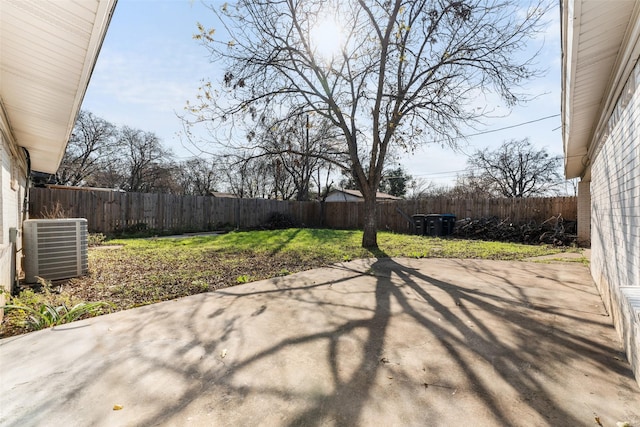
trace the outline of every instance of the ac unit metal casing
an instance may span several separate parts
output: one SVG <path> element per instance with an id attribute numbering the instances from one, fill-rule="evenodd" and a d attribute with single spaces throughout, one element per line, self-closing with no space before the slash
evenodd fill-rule
<path id="1" fill-rule="evenodd" d="M 34 283 L 38 281 L 37 277 L 41 277 L 47 280 L 55 280 L 80 276 L 88 273 L 88 243 L 87 220 L 83 218 L 66 218 L 62 219 L 46 219 L 24 220 L 23 225 L 23 246 L 25 279 L 26 283 Z"/>

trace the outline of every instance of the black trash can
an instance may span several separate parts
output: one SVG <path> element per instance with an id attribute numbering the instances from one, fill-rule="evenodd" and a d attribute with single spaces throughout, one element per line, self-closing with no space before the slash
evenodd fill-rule
<path id="1" fill-rule="evenodd" d="M 443 220 L 442 215 L 438 214 L 429 214 L 425 216 L 424 235 L 429 236 L 441 236 L 443 231 Z"/>
<path id="2" fill-rule="evenodd" d="M 443 236 L 447 236 L 453 234 L 453 231 L 455 226 L 456 216 L 452 214 L 443 214 L 442 217 L 442 221 L 443 225 L 442 230 L 442 234 Z"/>
<path id="3" fill-rule="evenodd" d="M 416 214 L 412 216 L 414 228 L 414 231 L 416 235 L 425 235 L 425 223 L 426 215 L 422 214 Z"/>

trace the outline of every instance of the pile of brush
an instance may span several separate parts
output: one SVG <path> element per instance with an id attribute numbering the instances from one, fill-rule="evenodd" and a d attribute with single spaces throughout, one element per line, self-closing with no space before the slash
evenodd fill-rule
<path id="1" fill-rule="evenodd" d="M 512 222 L 508 219 L 500 219 L 496 217 L 475 219 L 466 218 L 456 221 L 453 235 L 461 238 L 500 241 L 530 244 L 550 244 L 558 246 L 568 246 L 576 243 L 577 235 L 577 222 L 565 220 L 560 214 L 540 223 L 533 221 L 517 224 Z"/>

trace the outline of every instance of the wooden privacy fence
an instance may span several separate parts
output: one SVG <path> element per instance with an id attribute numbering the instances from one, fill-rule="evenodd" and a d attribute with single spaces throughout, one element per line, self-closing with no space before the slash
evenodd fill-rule
<path id="1" fill-rule="evenodd" d="M 514 223 L 519 224 L 530 221 L 542 222 L 553 216 L 560 214 L 567 220 L 577 220 L 577 197 L 536 198 L 462 199 L 454 199 L 443 197 L 433 197 L 417 200 L 407 200 L 379 203 L 377 208 L 378 226 L 379 230 L 389 230 L 402 233 L 411 231 L 411 225 L 405 217 L 415 214 L 454 214 L 458 219 L 467 218 L 475 219 L 480 218 L 496 217 L 509 220 Z M 363 203 L 358 202 L 326 203 L 325 225 L 330 228 L 362 228 L 364 219 L 364 208 Z"/>
<path id="2" fill-rule="evenodd" d="M 59 207 L 67 217 L 87 218 L 89 232 L 113 233 L 118 231 L 147 229 L 179 232 L 212 230 L 227 225 L 240 228 L 256 227 L 264 223 L 272 213 L 277 212 L 291 216 L 299 223 L 311 226 L 319 223 L 319 210 L 314 202 L 301 202 L 258 199 L 219 198 L 207 196 L 189 196 L 165 194 L 131 193 L 90 189 L 91 190 L 32 188 L 30 192 L 30 216 L 35 219 L 48 216 Z"/>
<path id="3" fill-rule="evenodd" d="M 364 207 L 362 202 L 327 202 L 322 210 L 320 202 L 305 202 L 258 199 L 219 198 L 206 196 L 185 196 L 164 194 L 129 193 L 107 190 L 68 188 L 70 189 L 34 188 L 30 190 L 30 215 L 33 219 L 51 216 L 58 206 L 65 216 L 87 218 L 89 232 L 111 233 L 130 229 L 148 229 L 179 232 L 212 230 L 225 225 L 241 228 L 257 227 L 264 224 L 273 212 L 281 213 L 308 227 L 324 226 L 330 228 L 355 229 L 363 227 Z M 532 198 L 512 199 L 451 199 L 443 197 L 385 202 L 378 204 L 378 229 L 400 232 L 411 232 L 411 226 L 405 217 L 420 213 L 452 213 L 459 219 L 468 218 L 496 217 L 518 223 L 530 221 L 541 222 L 560 213 L 566 220 L 577 220 L 577 197 Z"/>

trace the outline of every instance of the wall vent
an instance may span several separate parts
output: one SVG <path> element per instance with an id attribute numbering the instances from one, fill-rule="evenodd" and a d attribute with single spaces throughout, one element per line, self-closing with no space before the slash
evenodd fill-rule
<path id="1" fill-rule="evenodd" d="M 88 257 L 87 220 L 82 218 L 65 218 L 63 219 L 43 219 L 27 220 L 23 222 L 23 244 L 25 279 L 26 283 L 36 283 L 39 277 L 49 280 L 54 280 L 75 277 L 86 274 L 88 270 Z"/>

